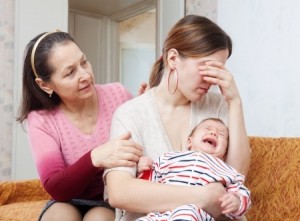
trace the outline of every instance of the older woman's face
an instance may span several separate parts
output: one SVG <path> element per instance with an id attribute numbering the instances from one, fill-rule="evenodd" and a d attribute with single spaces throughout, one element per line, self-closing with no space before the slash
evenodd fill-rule
<path id="1" fill-rule="evenodd" d="M 179 83 L 178 86 L 184 96 L 188 99 L 192 101 L 196 101 L 202 98 L 203 95 L 207 93 L 211 86 L 211 84 L 203 80 L 203 76 L 199 72 L 199 66 L 204 65 L 208 61 L 216 61 L 220 62 L 225 65 L 228 57 L 228 50 L 220 50 L 210 55 L 203 57 L 195 58 L 191 58 L 181 59 L 180 65 L 177 67 Z"/>
<path id="2" fill-rule="evenodd" d="M 54 71 L 53 72 L 50 81 L 50 85 L 56 94 L 58 94 L 63 101 L 75 101 L 79 99 L 84 99 L 92 95 L 93 91 L 94 77 L 91 65 L 83 53 L 76 44 L 72 42 L 70 42 L 63 44 L 58 44 L 53 48 L 49 58 L 49 63 Z"/>

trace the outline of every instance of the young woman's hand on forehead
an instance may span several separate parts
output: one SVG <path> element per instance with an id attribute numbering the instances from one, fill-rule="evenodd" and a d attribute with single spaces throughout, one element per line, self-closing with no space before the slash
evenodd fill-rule
<path id="1" fill-rule="evenodd" d="M 208 61 L 203 65 L 199 66 L 199 73 L 203 76 L 203 80 L 213 85 L 218 85 L 222 94 L 227 102 L 231 102 L 236 99 L 240 99 L 239 93 L 232 75 L 225 67 L 223 63 L 218 61 Z"/>

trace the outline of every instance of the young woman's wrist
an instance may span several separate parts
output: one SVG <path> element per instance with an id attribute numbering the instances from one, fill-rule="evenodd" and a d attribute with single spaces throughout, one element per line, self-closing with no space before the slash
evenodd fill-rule
<path id="1" fill-rule="evenodd" d="M 229 106 L 242 106 L 242 100 L 240 96 L 238 96 L 228 102 L 229 104 Z"/>

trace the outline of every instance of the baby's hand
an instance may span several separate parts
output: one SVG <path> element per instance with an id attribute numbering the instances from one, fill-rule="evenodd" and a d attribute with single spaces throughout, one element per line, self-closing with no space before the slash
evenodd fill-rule
<path id="1" fill-rule="evenodd" d="M 147 170 L 150 170 L 152 167 L 153 162 L 152 159 L 146 156 L 141 156 L 139 159 L 137 168 L 138 176 L 143 172 Z"/>
<path id="2" fill-rule="evenodd" d="M 223 214 L 227 214 L 236 212 L 239 208 L 241 203 L 239 198 L 235 195 L 233 193 L 227 192 L 227 193 L 223 195 L 223 196 L 219 198 L 220 206 Z"/>

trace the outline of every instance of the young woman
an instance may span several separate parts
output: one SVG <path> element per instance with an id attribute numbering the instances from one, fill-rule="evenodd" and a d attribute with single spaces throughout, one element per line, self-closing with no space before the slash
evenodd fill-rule
<path id="1" fill-rule="evenodd" d="M 240 96 L 232 75 L 224 66 L 232 51 L 232 43 L 230 37 L 217 25 L 205 17 L 193 15 L 188 15 L 178 21 L 170 31 L 165 41 L 161 58 L 158 59 L 154 65 L 150 79 L 150 90 L 142 95 L 125 103 L 115 112 L 112 124 L 111 137 L 115 137 L 129 130 L 133 140 L 141 145 L 144 149 L 144 154 L 155 160 L 164 152 L 173 151 L 181 151 L 192 129 L 205 118 L 219 118 L 226 123 L 229 129 L 230 136 L 228 151 L 225 161 L 245 176 L 249 168 L 250 150 L 244 122 L 242 103 Z M 154 183 L 143 180 L 136 179 L 136 167 L 120 167 L 106 170 L 105 177 L 108 188 L 109 201 L 112 206 L 128 211 L 135 211 L 121 214 L 120 220 L 131 220 L 151 211 L 167 211 L 186 204 L 193 204 L 206 211 L 214 217 L 218 217 L 221 213 L 220 205 L 218 199 L 225 191 L 221 184 L 213 183 L 202 187 L 196 186 L 187 187 Z M 221 93 L 208 91 L 213 84 L 219 87 Z"/>

